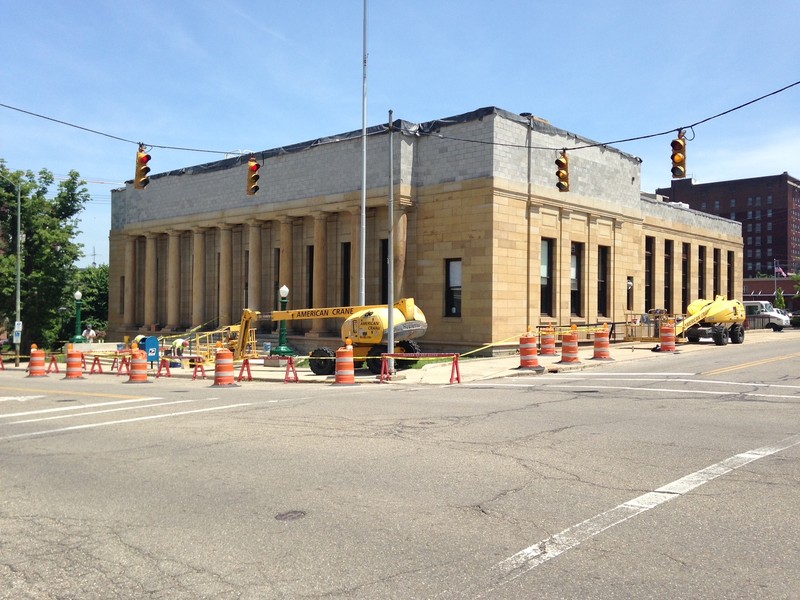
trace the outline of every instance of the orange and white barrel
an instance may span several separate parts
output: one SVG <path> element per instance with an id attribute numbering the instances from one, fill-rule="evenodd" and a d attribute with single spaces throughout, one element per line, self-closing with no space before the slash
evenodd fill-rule
<path id="1" fill-rule="evenodd" d="M 673 323 L 666 323 L 661 325 L 660 330 L 660 352 L 676 352 L 675 327 Z"/>
<path id="2" fill-rule="evenodd" d="M 562 336 L 562 343 L 561 347 L 562 353 L 562 357 L 559 362 L 560 364 L 569 363 L 575 364 L 580 363 L 578 352 L 578 333 L 573 331 L 574 332 L 566 333 Z"/>
<path id="3" fill-rule="evenodd" d="M 603 330 L 596 331 L 594 334 L 593 360 L 613 360 L 610 354 L 610 334 L 609 330 L 604 328 Z"/>
<path id="4" fill-rule="evenodd" d="M 335 363 L 335 384 L 355 384 L 353 349 L 351 345 L 345 347 L 341 347 L 336 350 Z"/>
<path id="5" fill-rule="evenodd" d="M 32 345 L 28 373 L 28 377 L 43 377 L 47 376 L 45 369 L 45 351 L 39 349 L 34 345 Z"/>
<path id="6" fill-rule="evenodd" d="M 83 379 L 83 353 L 75 350 L 68 350 L 67 354 L 66 371 L 65 379 Z"/>
<path id="7" fill-rule="evenodd" d="M 130 366 L 130 370 L 128 383 L 144 383 L 148 382 L 147 362 L 147 353 L 143 350 L 135 349 L 131 351 Z"/>
<path id="8" fill-rule="evenodd" d="M 549 327 L 541 331 L 541 356 L 557 356 L 555 329 Z"/>
<path id="9" fill-rule="evenodd" d="M 234 366 L 233 353 L 226 348 L 221 348 L 216 352 L 215 361 L 215 373 L 213 386 L 235 386 L 234 373 Z"/>
<path id="10" fill-rule="evenodd" d="M 519 369 L 536 369 L 540 368 L 538 361 L 537 340 L 536 336 L 529 332 L 520 337 L 519 345 L 520 361 Z"/>

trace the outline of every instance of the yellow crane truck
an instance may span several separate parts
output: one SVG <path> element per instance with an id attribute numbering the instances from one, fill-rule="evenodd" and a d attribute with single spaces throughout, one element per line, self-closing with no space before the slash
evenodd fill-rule
<path id="1" fill-rule="evenodd" d="M 358 368 L 365 362 L 372 373 L 377 374 L 381 373 L 381 354 L 387 351 L 389 316 L 388 305 L 379 305 L 317 308 L 277 311 L 272 312 L 272 321 L 284 321 L 306 319 L 337 318 L 346 318 L 340 330 L 342 343 L 351 340 L 354 351 L 354 365 Z M 425 334 L 427 327 L 425 315 L 415 304 L 413 298 L 404 298 L 395 303 L 393 309 L 394 353 L 420 353 L 420 347 L 415 340 Z M 310 368 L 316 375 L 329 375 L 335 373 L 335 350 L 321 346 L 310 353 Z M 400 369 L 408 368 L 416 363 L 416 359 L 398 359 L 395 366 Z"/>

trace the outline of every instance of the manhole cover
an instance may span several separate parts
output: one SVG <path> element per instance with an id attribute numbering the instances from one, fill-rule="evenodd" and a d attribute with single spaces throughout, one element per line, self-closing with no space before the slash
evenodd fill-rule
<path id="1" fill-rule="evenodd" d="M 292 510 L 294 511 L 289 511 L 276 515 L 274 519 L 281 521 L 291 521 L 300 519 L 306 516 L 306 512 L 301 510 Z"/>

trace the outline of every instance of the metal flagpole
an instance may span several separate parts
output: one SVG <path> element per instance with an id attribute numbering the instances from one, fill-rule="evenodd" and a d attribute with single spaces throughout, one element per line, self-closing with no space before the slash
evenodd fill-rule
<path id="1" fill-rule="evenodd" d="M 359 278 L 359 305 L 366 305 L 365 290 L 366 248 L 366 202 L 367 162 L 367 65 L 368 61 L 367 44 L 367 30 L 368 0 L 364 0 L 363 5 L 363 72 L 362 95 L 362 170 L 361 193 L 360 221 Z"/>
<path id="2" fill-rule="evenodd" d="M 388 331 L 387 346 L 389 354 L 395 351 L 394 335 L 394 233 L 393 228 L 394 206 L 394 164 L 393 141 L 393 111 L 389 109 L 389 175 L 388 216 L 388 263 L 387 268 L 388 278 L 387 287 L 388 321 Z M 394 372 L 394 358 L 389 358 L 388 366 L 390 374 Z"/>

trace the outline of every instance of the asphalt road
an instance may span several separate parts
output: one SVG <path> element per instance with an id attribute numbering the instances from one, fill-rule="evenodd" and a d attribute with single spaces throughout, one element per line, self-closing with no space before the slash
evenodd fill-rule
<path id="1" fill-rule="evenodd" d="M 0 372 L 0 599 L 264 599 L 324 598 L 329 599 L 800 598 L 800 460 L 800 382 L 797 378 L 800 334 L 787 332 L 760 344 L 727 345 L 643 361 L 611 363 L 590 370 L 442 386 L 246 383 L 234 388 L 214 388 L 207 382 L 175 379 L 128 385 L 112 374 L 68 382 L 60 377 L 24 378 L 20 372 Z"/>

